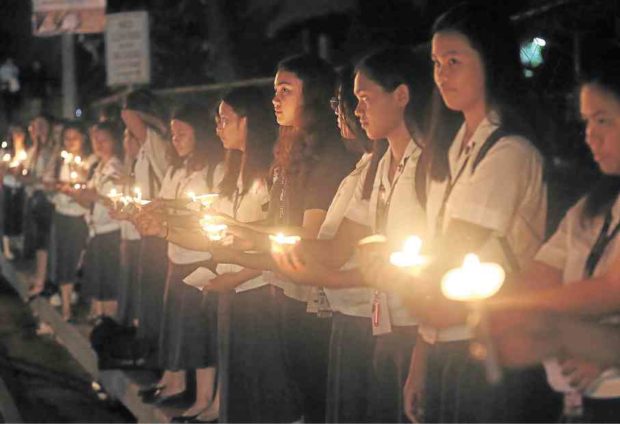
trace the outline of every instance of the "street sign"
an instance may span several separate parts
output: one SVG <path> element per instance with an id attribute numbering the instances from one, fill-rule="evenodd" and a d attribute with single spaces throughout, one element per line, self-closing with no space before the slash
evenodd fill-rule
<path id="1" fill-rule="evenodd" d="M 33 0 L 33 7 L 32 22 L 33 34 L 37 36 L 50 36 L 65 33 L 100 33 L 104 31 L 105 25 L 105 16 L 106 0 Z"/>
<path id="2" fill-rule="evenodd" d="M 145 84 L 150 83 L 150 58 L 148 12 L 144 11 L 108 14 L 105 35 L 106 59 L 107 85 L 112 86 L 118 85 Z"/>

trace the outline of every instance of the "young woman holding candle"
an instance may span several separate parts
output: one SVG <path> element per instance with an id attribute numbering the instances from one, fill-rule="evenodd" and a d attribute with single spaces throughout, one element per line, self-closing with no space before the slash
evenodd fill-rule
<path id="1" fill-rule="evenodd" d="M 76 190 L 75 184 L 79 184 L 79 191 L 90 177 L 89 172 L 97 160 L 97 155 L 90 155 L 87 136 L 83 127 L 77 123 L 69 123 L 63 127 L 62 135 L 64 154 L 57 157 L 53 167 L 48 172 L 44 180 L 46 184 L 53 187 L 57 190 L 53 198 L 55 208 L 53 223 L 55 237 L 54 278 L 60 289 L 63 319 L 67 320 L 71 319 L 71 299 L 76 278 L 79 262 L 88 237 L 88 228 L 84 218 L 88 210 L 77 202 L 70 194 Z"/>
<path id="2" fill-rule="evenodd" d="M 167 111 L 160 100 L 149 90 L 141 89 L 128 94 L 121 112 L 121 118 L 130 134 L 140 145 L 133 170 L 134 176 L 134 184 L 141 190 L 143 199 L 152 201 L 159 193 L 162 179 L 169 165 L 167 155 L 170 146 Z M 154 366 L 158 363 L 157 350 L 161 321 L 161 312 L 164 294 L 167 266 L 167 242 L 156 237 L 142 237 L 140 245 L 138 287 L 139 296 L 138 325 L 137 336 L 149 346 L 149 353 L 146 359 L 147 364 Z M 126 188 L 129 193 L 134 186 Z"/>
<path id="3" fill-rule="evenodd" d="M 346 287 L 365 285 L 357 268 L 342 272 L 330 271 L 325 264 L 335 265 L 330 257 L 340 238 L 354 225 L 360 226 L 353 244 L 363 236 L 373 232 L 383 234 L 395 245 L 399 245 L 408 234 L 424 234 L 425 218 L 423 210 L 416 198 L 413 184 L 424 138 L 432 88 L 430 69 L 424 56 L 405 48 L 388 48 L 368 55 L 356 67 L 354 89 L 358 102 L 355 112 L 366 134 L 375 144 L 386 138 L 390 147 L 378 163 L 376 173 L 369 182 L 367 177 L 358 179 L 355 189 L 351 192 L 337 232 L 332 242 L 303 242 L 298 253 L 278 261 L 280 269 L 296 281 L 311 285 L 324 284 L 329 301 L 340 311 L 334 324 L 331 350 L 333 359 L 340 362 L 330 362 L 334 380 L 330 380 L 331 390 L 345 384 L 351 393 L 336 393 L 333 400 L 335 408 L 341 408 L 332 418 L 344 421 L 366 420 L 384 422 L 399 422 L 403 420 L 401 392 L 406 374 L 405 370 L 416 338 L 417 329 L 416 320 L 408 313 L 397 294 L 361 289 L 350 290 Z M 354 379 L 356 361 L 348 359 L 345 355 L 355 356 L 361 351 L 368 353 L 366 371 L 371 374 L 367 395 Z M 345 336 L 356 336 L 356 349 Z M 365 411 L 351 411 L 359 407 L 366 400 Z M 357 367 L 358 372 L 365 367 L 360 363 Z M 369 166 L 365 172 L 371 173 Z"/>
<path id="4" fill-rule="evenodd" d="M 4 150 L 6 158 L 3 158 L 3 225 L 3 251 L 4 257 L 8 260 L 12 260 L 15 258 L 10 246 L 10 238 L 22 235 L 23 231 L 23 214 L 25 194 L 23 185 L 19 179 L 17 174 L 22 172 L 23 166 L 12 166 L 17 164 L 17 158 L 23 159 L 27 158 L 26 133 L 22 127 L 18 125 L 11 125 L 9 128 L 8 141 L 8 149 Z"/>
<path id="5" fill-rule="evenodd" d="M 432 54 L 435 82 L 442 101 L 437 104 L 423 162 L 429 167 L 426 182 L 417 180 L 420 197 L 426 208 L 428 244 L 437 255 L 429 279 L 435 279 L 448 269 L 462 262 L 465 253 L 477 251 L 484 259 L 509 263 L 514 269 L 528 264 L 543 239 L 546 214 L 546 196 L 541 155 L 530 140 L 537 140 L 531 114 L 536 108 L 524 107 L 529 97 L 524 85 L 517 44 L 508 19 L 487 6 L 478 6 L 465 3 L 451 9 L 439 18 L 433 27 Z M 428 285 L 406 276 L 401 291 L 410 307 L 422 323 L 405 390 L 406 412 L 411 419 L 419 419 L 426 398 L 424 419 L 431 421 L 519 421 L 527 409 L 521 402 L 524 398 L 516 391 L 507 405 L 507 391 L 521 378 L 511 379 L 498 388 L 490 389 L 484 380 L 483 370 L 470 362 L 467 350 L 469 333 L 465 324 L 465 310 L 456 303 L 442 300 L 439 290 L 424 291 L 426 287 L 436 288 L 438 280 Z M 367 272 L 370 282 L 380 287 L 388 282 L 394 287 L 399 278 L 384 265 L 376 272 Z M 456 134 L 445 131 L 448 118 L 446 106 L 464 122 Z"/>
<path id="6" fill-rule="evenodd" d="M 183 421 L 192 419 L 209 407 L 213 401 L 216 384 L 216 360 L 217 352 L 215 335 L 217 330 L 217 295 L 211 292 L 205 296 L 196 288 L 183 283 L 183 279 L 200 267 L 212 267 L 211 253 L 185 248 L 171 241 L 168 245 L 168 257 L 169 261 L 161 323 L 159 343 L 159 355 L 160 365 L 165 371 L 156 391 L 146 396 L 144 400 L 161 406 L 177 404 L 187 397 L 186 374 L 187 370 L 196 370 L 196 398 L 194 404 L 174 421 Z M 221 162 L 222 154 L 220 145 L 213 137 L 214 130 L 207 124 L 208 116 L 201 105 L 186 105 L 176 110 L 171 121 L 172 144 L 174 149 L 170 154 L 171 164 L 164 177 L 159 195 L 161 199 L 187 199 L 190 192 L 201 194 L 213 192 L 223 177 L 224 168 Z M 193 218 L 191 214 L 185 214 L 189 220 Z M 140 220 L 137 227 L 141 229 Z"/>
<path id="7" fill-rule="evenodd" d="M 78 203 L 89 211 L 85 216 L 89 229 L 89 239 L 85 257 L 84 273 L 85 277 L 83 293 L 86 297 L 91 299 L 91 313 L 93 317 L 102 316 L 116 317 L 117 304 L 118 267 L 119 259 L 120 233 L 120 223 L 110 217 L 105 202 L 101 199 L 115 186 L 114 179 L 119 177 L 122 171 L 122 165 L 118 157 L 120 150 L 120 133 L 116 125 L 109 123 L 98 123 L 94 129 L 92 144 L 93 150 L 98 159 L 98 163 L 85 189 L 75 190 L 68 192 L 76 199 Z"/>
<path id="8" fill-rule="evenodd" d="M 315 239 L 338 185 L 349 170 L 347 165 L 352 162 L 339 139 L 329 102 L 335 92 L 336 76 L 331 67 L 321 59 L 307 54 L 287 58 L 279 63 L 274 82 L 273 104 L 277 121 L 280 126 L 280 134 L 275 151 L 275 160 L 272 168 L 273 182 L 269 207 L 269 226 L 264 226 L 264 232 L 254 232 L 231 228 L 236 234 L 251 241 L 263 253 L 255 254 L 219 249 L 215 251 L 218 262 L 235 263 L 253 269 L 271 270 L 274 266 L 273 260 L 267 251 L 269 244 L 268 233 L 277 228 L 287 227 L 287 232 L 296 229 L 304 238 Z M 303 416 L 306 421 L 319 422 L 324 420 L 327 351 L 331 321 L 306 312 L 310 289 L 295 284 L 270 272 L 266 276 L 275 288 L 270 302 L 264 308 L 276 308 L 278 319 L 278 330 L 285 356 L 286 377 L 289 381 L 289 394 L 296 399 L 294 404 L 282 404 L 280 408 L 289 410 L 291 421 Z"/>
<path id="9" fill-rule="evenodd" d="M 588 339 L 578 340 L 570 338 L 570 332 L 589 336 L 588 325 L 600 340 L 599 332 L 614 329 L 617 325 L 620 291 L 618 287 L 620 244 L 617 234 L 620 211 L 620 81 L 617 71 L 620 61 L 620 50 L 616 47 L 596 49 L 595 61 L 588 66 L 579 87 L 579 104 L 580 114 L 585 126 L 585 140 L 602 174 L 600 179 L 566 214 L 557 230 L 538 252 L 533 263 L 518 279 L 524 289 L 489 301 L 488 307 L 492 311 L 505 312 L 504 316 L 499 313 L 490 315 L 491 327 L 504 328 L 501 338 L 495 331 L 495 341 L 499 343 L 501 356 L 516 358 L 518 351 L 511 353 L 504 348 L 515 334 L 504 319 L 516 316 L 525 327 L 537 326 L 542 334 L 549 332 L 551 337 L 531 349 L 548 349 L 544 357 L 549 358 L 545 363 L 549 383 L 557 391 L 565 394 L 564 418 L 585 422 L 617 422 L 620 418 L 620 391 L 617 387 L 618 376 L 608 359 L 598 363 L 575 358 L 575 354 L 588 350 L 585 345 L 593 343 Z M 550 313 L 545 323 L 533 312 Z M 559 348 L 551 343 L 568 343 L 575 346 Z M 571 322 L 570 318 L 580 317 L 590 323 Z"/>

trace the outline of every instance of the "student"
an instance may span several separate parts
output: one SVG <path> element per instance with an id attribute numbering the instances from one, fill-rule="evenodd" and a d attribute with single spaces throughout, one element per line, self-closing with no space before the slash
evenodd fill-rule
<path id="1" fill-rule="evenodd" d="M 98 160 L 96 155 L 90 155 L 87 136 L 83 127 L 77 123 L 69 123 L 63 127 L 62 134 L 64 153 L 56 158 L 54 165 L 49 171 L 45 178 L 45 183 L 54 186 L 57 191 L 54 195 L 53 200 L 55 210 L 53 218 L 53 223 L 55 238 L 55 253 L 52 257 L 55 265 L 54 280 L 60 288 L 63 320 L 71 320 L 71 298 L 76 280 L 79 263 L 88 238 L 88 228 L 84 218 L 89 209 L 82 207 L 70 194 L 75 190 L 76 183 L 80 187 L 86 184 L 90 176 L 90 171 Z"/>
<path id="2" fill-rule="evenodd" d="M 263 232 L 236 231 L 238 235 L 250 241 L 261 253 L 256 254 L 220 249 L 214 254 L 218 262 L 235 263 L 253 269 L 270 270 L 274 268 L 273 260 L 267 250 L 269 245 L 267 234 L 283 228 L 300 233 L 303 238 L 315 239 L 339 183 L 348 172 L 351 159 L 338 139 L 337 129 L 329 105 L 330 98 L 335 94 L 336 75 L 329 65 L 319 58 L 308 55 L 298 55 L 279 62 L 274 82 L 275 94 L 272 101 L 280 130 L 272 171 L 273 178 L 269 208 L 269 226 L 265 226 Z M 267 277 L 274 288 L 271 307 L 277 308 L 279 332 L 285 354 L 286 373 L 297 400 L 296 413 L 292 407 L 290 421 L 303 416 L 305 421 L 318 422 L 325 420 L 325 391 L 330 321 L 306 312 L 311 289 L 293 283 L 269 272 Z M 288 404 L 282 403 L 281 408 L 289 408 Z"/>
<path id="3" fill-rule="evenodd" d="M 351 252 L 352 246 L 341 248 L 344 234 L 357 234 L 352 240 L 354 244 L 364 235 L 375 233 L 384 234 L 395 246 L 399 246 L 407 235 L 424 233 L 425 224 L 424 212 L 415 195 L 414 182 L 426 130 L 426 119 L 429 109 L 432 87 L 429 65 L 421 53 L 415 53 L 407 48 L 388 48 L 369 54 L 356 67 L 354 90 L 358 103 L 355 113 L 368 137 L 375 143 L 387 138 L 389 147 L 377 165 L 376 172 L 368 185 L 367 178 L 360 178 L 333 242 L 302 242 L 302 258 L 291 258 L 295 265 L 293 269 L 280 262 L 287 275 L 306 284 L 320 284 L 333 289 L 365 285 L 357 268 L 348 271 L 320 273 L 316 271 L 327 266 L 341 266 L 330 257 L 341 255 L 338 251 Z M 359 351 L 368 352 L 369 344 L 372 349 L 368 360 L 371 364 L 365 415 L 358 415 L 357 419 L 382 422 L 403 422 L 402 405 L 402 388 L 406 374 L 406 365 L 416 340 L 417 322 L 409 313 L 396 293 L 369 290 L 365 301 L 351 299 L 341 306 L 351 318 L 338 320 L 341 327 L 358 335 Z M 359 392 L 361 388 L 355 382 L 345 380 L 353 361 L 341 358 L 341 369 L 334 369 L 343 376 L 339 383 Z M 342 339 L 332 346 L 333 353 L 347 349 L 350 355 L 356 355 L 355 348 L 347 346 L 348 340 Z M 367 323 L 366 332 L 360 329 L 357 317 L 362 317 Z M 347 409 L 347 397 L 333 399 Z M 372 319 L 372 307 L 379 313 Z M 353 418 L 344 414 L 340 419 L 348 420 Z M 368 335 L 375 335 L 373 342 L 368 340 Z M 352 224 L 362 228 L 354 231 Z"/>
<path id="4" fill-rule="evenodd" d="M 148 90 L 140 89 L 128 94 L 121 112 L 121 118 L 127 129 L 140 145 L 134 168 L 134 184 L 139 187 L 145 200 L 153 200 L 159 193 L 162 179 L 168 167 L 167 151 L 169 151 L 168 116 L 160 100 Z M 139 289 L 138 337 L 150 347 L 146 360 L 148 365 L 154 366 L 158 363 L 156 354 L 161 323 L 161 311 L 163 303 L 167 265 L 166 242 L 156 237 L 143 237 L 140 248 L 138 285 Z"/>
<path id="5" fill-rule="evenodd" d="M 216 350 L 214 334 L 217 330 L 217 295 L 213 293 L 203 297 L 198 289 L 184 283 L 183 279 L 200 267 L 210 267 L 211 253 L 182 247 L 174 243 L 168 243 L 168 257 L 169 263 L 164 296 L 158 354 L 161 368 L 165 371 L 158 385 L 159 389 L 152 394 L 144 397 L 146 402 L 162 406 L 176 405 L 187 397 L 187 371 L 196 370 L 196 398 L 194 404 L 173 420 L 180 421 L 194 418 L 211 405 L 216 385 Z M 216 142 L 207 125 L 207 114 L 200 105 L 186 105 L 176 110 L 171 121 L 172 142 L 174 149 L 170 154 L 171 165 L 165 174 L 159 196 L 162 199 L 187 199 L 190 192 L 198 194 L 211 193 L 222 179 L 221 146 Z"/>
<path id="6" fill-rule="evenodd" d="M 114 123 L 99 123 L 94 127 L 92 144 L 94 153 L 99 161 L 85 190 L 75 190 L 71 192 L 80 205 L 88 209 L 89 213 L 85 216 L 89 229 L 89 239 L 85 257 L 84 273 L 85 277 L 83 292 L 85 296 L 91 300 L 91 320 L 103 316 L 116 317 L 118 284 L 119 272 L 120 226 L 119 222 L 111 218 L 103 198 L 109 193 L 112 188 L 116 188 L 115 179 L 121 175 L 122 165 L 118 157 L 120 150 L 120 132 Z"/>
<path id="7" fill-rule="evenodd" d="M 551 316 L 547 322 L 558 321 L 555 326 L 544 323 L 539 327 L 550 334 L 549 341 L 569 345 L 560 349 L 551 345 L 548 354 L 560 354 L 557 359 L 545 361 L 548 380 L 552 387 L 565 395 L 564 418 L 587 422 L 617 422 L 620 418 L 620 392 L 617 388 L 617 372 L 609 368 L 613 363 L 603 355 L 599 363 L 575 358 L 581 352 L 588 352 L 605 332 L 615 331 L 620 294 L 618 287 L 620 244 L 617 237 L 620 208 L 619 194 L 620 156 L 620 80 L 617 71 L 620 60 L 620 49 L 615 48 L 603 48 L 582 79 L 579 92 L 580 115 L 585 125 L 585 140 L 602 174 L 600 180 L 566 214 L 557 230 L 538 252 L 532 265 L 519 278 L 524 288 L 531 289 L 491 299 L 489 306 L 493 310 L 524 313 L 528 315 L 538 312 L 579 316 L 591 322 L 587 324 Z M 503 341 L 510 341 L 512 332 L 508 326 L 505 338 L 497 338 L 503 355 L 509 358 L 513 355 L 503 349 Z M 594 333 L 593 339 L 578 339 L 590 331 Z M 531 348 L 540 350 L 545 344 L 534 344 Z M 611 333 L 609 342 L 612 346 L 616 338 Z M 602 346 L 601 352 L 609 348 Z"/>
<path id="8" fill-rule="evenodd" d="M 465 309 L 457 303 L 442 300 L 437 279 L 448 269 L 461 263 L 466 252 L 477 252 L 483 260 L 501 261 L 514 269 L 528 264 L 543 239 L 546 214 L 546 192 L 543 180 L 542 156 L 530 140 L 537 140 L 535 128 L 528 114 L 536 109 L 523 107 L 529 96 L 525 90 L 516 41 L 507 18 L 489 8 L 465 3 L 453 8 L 438 18 L 433 28 L 432 49 L 435 82 L 442 101 L 434 112 L 425 164 L 429 166 L 426 183 L 421 184 L 422 198 L 426 198 L 427 236 L 423 237 L 435 259 L 429 274 L 429 284 L 407 276 L 400 291 L 411 309 L 422 322 L 421 337 L 416 346 L 405 390 L 407 414 L 414 420 L 413 408 L 426 404 L 424 419 L 433 422 L 520 421 L 519 413 L 526 412 L 522 394 L 515 391 L 510 399 L 506 398 L 511 382 L 492 390 L 486 383 L 481 369 L 468 360 L 467 350 L 469 334 L 465 325 Z M 462 118 L 463 123 L 455 136 L 446 131 L 445 106 Z M 369 279 L 378 285 L 389 284 L 395 287 L 397 279 L 386 267 Z M 485 144 L 490 147 L 484 156 L 480 154 Z"/>
<path id="9" fill-rule="evenodd" d="M 27 158 L 26 133 L 23 128 L 18 125 L 11 125 L 9 129 L 8 145 L 8 149 L 2 151 L 6 155 L 10 155 L 10 159 L 7 163 L 3 161 L 3 179 L 2 183 L 3 187 L 3 255 L 8 260 L 12 260 L 16 257 L 11 250 L 10 243 L 11 237 L 16 237 L 22 235 L 23 229 L 23 215 L 25 194 L 23 185 L 19 178 L 19 174 L 23 171 L 23 166 L 13 166 L 11 162 L 17 165 L 16 159 L 21 158 Z M 29 290 L 29 295 L 38 294 L 34 287 Z"/>

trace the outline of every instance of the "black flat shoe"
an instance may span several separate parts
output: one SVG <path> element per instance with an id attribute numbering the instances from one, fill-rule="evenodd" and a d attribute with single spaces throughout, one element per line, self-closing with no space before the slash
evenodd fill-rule
<path id="1" fill-rule="evenodd" d="M 138 395 L 141 397 L 152 397 L 159 390 L 163 389 L 166 386 L 157 385 L 153 386 L 138 390 Z"/>
<path id="2" fill-rule="evenodd" d="M 189 421 L 186 422 L 191 423 L 217 423 L 218 421 L 218 419 L 216 419 L 208 421 L 201 420 L 197 417 Z"/>
<path id="3" fill-rule="evenodd" d="M 144 398 L 143 401 L 145 403 L 149 403 L 156 406 L 163 407 L 176 407 L 178 408 L 189 407 L 192 400 L 189 396 L 187 390 L 173 395 L 167 396 L 161 396 L 161 389 L 154 395 L 152 402 L 147 402 Z"/>

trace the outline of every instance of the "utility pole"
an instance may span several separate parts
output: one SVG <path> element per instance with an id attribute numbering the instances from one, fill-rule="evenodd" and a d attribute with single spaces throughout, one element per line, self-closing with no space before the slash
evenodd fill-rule
<path id="1" fill-rule="evenodd" d="M 62 103 L 63 117 L 67 119 L 71 119 L 75 117 L 75 112 L 77 104 L 77 83 L 76 72 L 75 49 L 75 39 L 73 34 L 69 33 L 64 33 L 61 35 L 62 51 L 61 55 L 62 59 Z"/>

